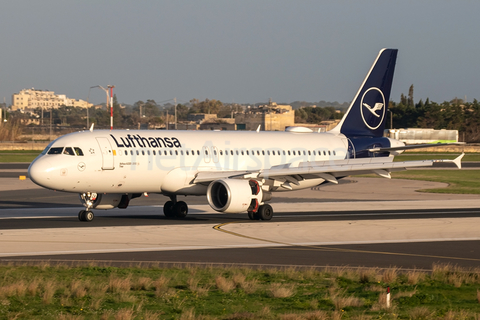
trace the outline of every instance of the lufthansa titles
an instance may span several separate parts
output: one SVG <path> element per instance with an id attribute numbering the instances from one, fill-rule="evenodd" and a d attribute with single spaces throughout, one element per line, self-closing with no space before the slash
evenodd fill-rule
<path id="1" fill-rule="evenodd" d="M 173 137 L 169 138 L 170 137 L 143 137 L 139 134 L 133 135 L 129 134 L 125 137 L 115 137 L 114 135 L 110 134 L 116 144 L 117 148 L 135 148 L 139 147 L 144 148 L 181 148 L 181 143 L 177 138 Z"/>

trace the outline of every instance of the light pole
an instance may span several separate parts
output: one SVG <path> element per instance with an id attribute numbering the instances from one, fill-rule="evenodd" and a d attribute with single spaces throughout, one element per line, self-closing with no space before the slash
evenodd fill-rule
<path id="1" fill-rule="evenodd" d="M 113 128 L 113 88 L 116 86 L 112 85 L 109 85 L 106 87 L 110 89 L 110 112 L 111 114 L 110 119 L 111 131 Z"/>
<path id="2" fill-rule="evenodd" d="M 393 129 L 393 112 L 389 109 L 388 108 L 388 112 L 390 112 L 390 129 Z"/>
<path id="3" fill-rule="evenodd" d="M 97 88 L 97 87 L 105 91 L 107 100 L 106 101 L 107 110 L 108 112 L 109 100 L 110 100 L 110 123 L 111 131 L 113 128 L 113 94 L 112 96 L 114 86 L 112 85 L 108 85 L 107 87 L 108 89 L 106 89 L 103 87 L 99 85 L 95 86 L 90 87 L 92 88 Z M 110 89 L 110 96 L 109 94 L 109 90 L 107 90 Z"/>
<path id="4" fill-rule="evenodd" d="M 89 88 L 89 92 L 87 98 L 87 130 L 89 127 L 89 97 L 91 89 L 96 87 L 97 86 L 93 86 Z"/>
<path id="5" fill-rule="evenodd" d="M 177 130 L 177 102 L 175 97 L 174 99 L 174 105 L 175 117 L 174 122 L 175 120 L 174 125 L 174 129 Z"/>

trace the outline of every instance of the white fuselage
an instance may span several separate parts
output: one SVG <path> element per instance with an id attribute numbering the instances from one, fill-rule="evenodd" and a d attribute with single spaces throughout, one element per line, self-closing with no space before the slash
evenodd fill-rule
<path id="1" fill-rule="evenodd" d="M 128 193 L 139 193 L 190 194 L 194 195 L 205 194 L 207 186 L 192 183 L 197 173 L 204 171 L 256 171 L 282 165 L 311 161 L 341 160 L 347 158 L 347 140 L 342 134 L 323 133 L 208 131 L 119 130 L 96 130 L 69 134 L 54 141 L 30 166 L 29 173 L 32 180 L 43 187 L 67 192 Z M 313 179 L 307 183 L 298 185 L 294 189 L 306 188 L 321 183 L 323 179 Z M 59 154 L 48 154 L 48 148 L 71 148 Z"/>

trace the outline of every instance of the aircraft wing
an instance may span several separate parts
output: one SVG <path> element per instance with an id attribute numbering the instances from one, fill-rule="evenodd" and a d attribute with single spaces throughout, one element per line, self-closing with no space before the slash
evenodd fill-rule
<path id="1" fill-rule="evenodd" d="M 193 181 L 196 184 L 209 183 L 216 180 L 220 179 L 229 178 L 236 178 L 240 177 L 242 178 L 254 172 L 259 172 L 257 171 L 249 171 L 244 170 L 240 171 L 201 171 L 197 172 Z"/>
<path id="2" fill-rule="evenodd" d="M 350 175 L 367 174 L 374 173 L 382 177 L 391 178 L 390 172 L 406 170 L 408 168 L 432 166 L 436 162 L 446 162 L 453 163 L 460 169 L 461 163 L 464 153 L 453 160 L 446 159 L 438 160 L 407 161 L 399 162 L 394 162 L 392 157 L 367 158 L 325 161 L 307 162 L 301 162 L 297 165 L 287 164 L 279 166 L 275 166 L 269 169 L 246 171 L 218 171 L 198 172 L 193 182 L 196 183 L 207 183 L 218 179 L 227 178 L 254 179 L 268 179 L 297 184 L 299 180 L 314 178 L 321 178 L 329 182 L 338 183 L 337 178 Z"/>

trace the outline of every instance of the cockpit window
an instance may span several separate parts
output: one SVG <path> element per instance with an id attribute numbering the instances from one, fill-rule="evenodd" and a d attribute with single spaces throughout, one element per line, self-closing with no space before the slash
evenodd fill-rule
<path id="1" fill-rule="evenodd" d="M 62 147 L 55 147 L 51 148 L 48 152 L 49 155 L 56 154 L 61 154 L 64 148 Z"/>
<path id="2" fill-rule="evenodd" d="M 82 150 L 78 147 L 74 147 L 75 152 L 77 156 L 82 156 L 84 155 Z"/>
<path id="3" fill-rule="evenodd" d="M 74 156 L 75 154 L 72 148 L 70 147 L 66 147 L 63 152 L 63 154 Z"/>
<path id="4" fill-rule="evenodd" d="M 41 153 L 43 155 L 47 154 L 47 153 L 55 141 L 51 141 L 53 142 L 50 142 L 47 146 Z"/>

